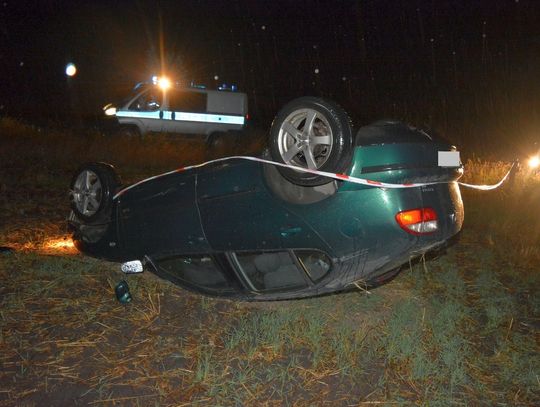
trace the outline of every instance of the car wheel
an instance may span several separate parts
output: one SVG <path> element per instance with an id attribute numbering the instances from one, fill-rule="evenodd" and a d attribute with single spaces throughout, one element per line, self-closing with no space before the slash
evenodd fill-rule
<path id="1" fill-rule="evenodd" d="M 224 143 L 225 133 L 223 132 L 212 132 L 206 139 L 206 147 L 209 149 L 213 149 L 222 147 Z"/>
<path id="2" fill-rule="evenodd" d="M 270 134 L 270 150 L 272 158 L 276 161 L 299 167 L 336 173 L 344 173 L 350 166 L 352 157 L 353 145 L 352 125 L 349 116 L 341 107 L 329 101 L 314 97 L 303 97 L 291 101 L 280 110 L 273 122 Z M 333 181 L 327 177 L 286 168 L 278 167 L 280 173 L 287 179 L 296 184 L 304 186 L 315 186 L 324 184 Z"/>
<path id="3" fill-rule="evenodd" d="M 268 164 L 263 164 L 263 174 L 265 182 L 274 195 L 287 202 L 295 204 L 310 204 L 324 200 L 332 196 L 337 192 L 338 184 L 336 180 L 332 180 L 323 185 L 311 186 L 305 186 L 299 185 L 290 181 L 281 175 L 277 166 Z M 262 155 L 263 159 L 267 160 L 271 159 L 268 150 L 265 150 Z"/>
<path id="4" fill-rule="evenodd" d="M 137 127 L 127 126 L 121 126 L 116 133 L 117 135 L 122 137 L 137 138 L 142 138 L 141 133 Z"/>
<path id="5" fill-rule="evenodd" d="M 114 169 L 111 165 L 103 163 L 88 163 L 79 168 L 72 180 L 70 186 L 70 198 L 71 208 L 77 217 L 82 220 L 88 222 L 105 221 L 110 219 L 112 206 L 112 198 L 117 189 L 121 185 L 120 180 Z"/>

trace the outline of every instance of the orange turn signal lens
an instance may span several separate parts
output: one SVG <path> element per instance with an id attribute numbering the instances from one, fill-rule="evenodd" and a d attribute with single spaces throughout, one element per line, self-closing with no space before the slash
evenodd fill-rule
<path id="1" fill-rule="evenodd" d="M 436 232 L 438 229 L 437 215 L 434 209 L 430 208 L 418 208 L 416 209 L 402 211 L 396 214 L 395 218 L 400 227 L 409 233 L 416 235 L 430 234 Z"/>

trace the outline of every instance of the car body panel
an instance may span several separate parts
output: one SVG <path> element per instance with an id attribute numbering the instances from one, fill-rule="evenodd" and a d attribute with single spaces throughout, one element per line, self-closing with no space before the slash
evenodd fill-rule
<path id="1" fill-rule="evenodd" d="M 204 228 L 212 247 L 215 251 L 240 250 L 260 250 L 304 246 L 328 250 L 328 248 L 301 217 L 296 215 L 272 195 L 263 182 L 262 164 L 243 160 L 236 160 L 201 170 L 198 175 L 198 203 L 203 221 Z"/>
<path id="2" fill-rule="evenodd" d="M 277 193 L 271 176 L 273 165 L 236 158 L 184 171 L 173 172 L 139 184 L 121 194 L 114 202 L 113 219 L 98 248 L 91 247 L 75 235 L 76 244 L 85 252 L 116 260 L 146 259 L 157 274 L 187 288 L 206 294 L 257 300 L 297 298 L 339 291 L 356 284 L 367 283 L 387 274 L 415 257 L 442 246 L 461 229 L 463 221 L 463 205 L 457 181 L 462 173 L 462 167 L 446 168 L 438 167 L 437 152 L 453 150 L 452 145 L 425 137 L 425 142 L 418 142 L 418 136 L 407 134 L 407 142 L 394 142 L 389 137 L 386 144 L 357 145 L 353 152 L 353 162 L 347 175 L 390 183 L 436 182 L 434 184 L 411 188 L 381 188 L 343 181 L 333 182 L 333 189 L 321 192 L 315 187 L 294 187 L 299 200 L 289 199 Z M 399 211 L 431 207 L 437 215 L 439 228 L 435 233 L 420 235 L 406 233 L 394 218 Z M 318 252 L 326 259 L 328 270 L 316 279 L 308 276 L 308 268 L 300 258 L 305 255 L 317 257 Z M 291 258 L 271 272 L 263 269 L 271 264 L 270 260 Z M 276 278 L 283 278 L 291 287 L 277 288 Z M 262 268 L 243 265 L 248 259 L 259 262 Z M 294 278 L 305 279 L 305 286 L 294 286 Z M 253 267 L 263 280 L 255 283 Z M 297 278 L 290 273 L 303 270 Z M 257 285 L 264 283 L 266 288 L 261 290 Z"/>
<path id="3" fill-rule="evenodd" d="M 196 203 L 196 175 L 188 173 L 176 173 L 157 179 L 150 183 L 144 183 L 131 190 L 118 201 L 124 249 L 130 253 L 138 253 L 142 251 L 159 255 L 165 253 L 175 253 L 179 251 L 185 253 L 198 253 L 211 250 L 202 228 L 198 209 Z"/>

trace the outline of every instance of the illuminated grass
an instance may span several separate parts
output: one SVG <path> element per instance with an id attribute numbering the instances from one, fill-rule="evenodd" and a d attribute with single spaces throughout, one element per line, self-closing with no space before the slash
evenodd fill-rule
<path id="1" fill-rule="evenodd" d="M 520 172 L 513 185 L 493 193 L 465 191 L 466 219 L 459 243 L 435 259 L 409 267 L 391 283 L 372 291 L 371 295 L 355 292 L 307 300 L 255 304 L 230 302 L 191 294 L 147 273 L 127 277 L 134 300 L 126 306 L 114 300 L 114 285 L 124 277 L 116 265 L 52 247 L 46 250 L 47 242 L 65 239 L 66 189 L 73 169 L 89 150 L 91 159 L 115 160 L 125 178 L 134 179 L 174 167 L 179 159 L 184 165 L 221 152 L 205 153 L 202 145 L 188 141 L 172 145 L 165 139 L 149 146 L 146 140 L 115 140 L 105 144 L 101 135 L 46 134 L 56 143 L 41 142 L 38 130 L 2 118 L 0 134 L 0 245 L 14 246 L 18 251 L 0 256 L 0 405 L 47 405 L 78 404 L 189 405 L 361 405 L 365 403 L 416 405 L 539 405 L 540 397 L 538 343 L 540 304 L 538 268 L 540 224 L 538 179 Z M 466 175 L 468 182 L 492 183 L 505 173 L 508 164 L 476 161 L 467 164 Z M 36 145 L 31 151 L 24 145 Z"/>

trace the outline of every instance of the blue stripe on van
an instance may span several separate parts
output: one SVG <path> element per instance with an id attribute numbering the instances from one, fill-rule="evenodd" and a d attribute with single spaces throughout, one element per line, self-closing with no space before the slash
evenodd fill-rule
<path id="1" fill-rule="evenodd" d="M 246 119 L 242 116 L 226 115 L 199 113 L 175 112 L 175 121 L 182 121 L 197 122 L 212 123 L 235 124 L 243 125 Z M 116 116 L 119 117 L 145 118 L 152 119 L 159 119 L 160 113 L 159 111 L 153 112 L 120 111 L 117 111 Z M 163 111 L 163 120 L 172 120 L 172 111 Z"/>

